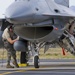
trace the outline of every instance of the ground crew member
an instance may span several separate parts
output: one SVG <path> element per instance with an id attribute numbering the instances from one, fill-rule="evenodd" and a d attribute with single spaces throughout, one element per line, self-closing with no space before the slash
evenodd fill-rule
<path id="1" fill-rule="evenodd" d="M 14 42 L 18 40 L 18 39 L 14 32 L 13 33 L 13 28 L 14 27 L 11 26 L 7 27 L 4 31 L 2 36 L 4 43 L 4 45 L 7 51 L 7 57 L 8 55 L 7 62 L 7 66 L 5 67 L 10 68 L 14 68 L 14 67 L 10 65 L 11 55 L 13 59 L 13 64 L 16 65 L 14 66 L 18 68 L 19 67 L 17 63 L 16 56 L 16 52 L 13 47 Z"/>

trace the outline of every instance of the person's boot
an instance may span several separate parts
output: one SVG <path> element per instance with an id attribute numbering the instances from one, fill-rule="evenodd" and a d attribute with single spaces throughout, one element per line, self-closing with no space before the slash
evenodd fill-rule
<path id="1" fill-rule="evenodd" d="M 17 69 L 18 67 L 19 69 L 19 66 L 15 60 L 13 63 Z"/>
<path id="2" fill-rule="evenodd" d="M 14 68 L 14 66 L 11 66 L 9 63 L 8 65 L 7 63 L 6 68 Z"/>

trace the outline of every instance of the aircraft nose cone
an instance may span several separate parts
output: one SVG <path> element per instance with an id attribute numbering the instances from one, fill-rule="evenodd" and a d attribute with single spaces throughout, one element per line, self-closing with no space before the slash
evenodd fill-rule
<path id="1" fill-rule="evenodd" d="M 28 17 L 26 19 L 26 17 L 29 13 L 28 9 L 30 9 L 27 4 L 26 2 L 14 2 L 14 3 L 10 5 L 7 9 L 5 13 L 5 16 L 8 21 L 12 23 L 19 23 L 19 21 L 22 22 L 23 21 L 27 19 Z M 21 20 L 22 20 L 22 21 L 21 21 Z"/>

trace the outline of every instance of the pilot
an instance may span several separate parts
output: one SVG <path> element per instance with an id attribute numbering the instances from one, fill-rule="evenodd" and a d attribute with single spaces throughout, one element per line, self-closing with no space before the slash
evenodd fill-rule
<path id="1" fill-rule="evenodd" d="M 14 64 L 16 68 L 20 68 L 19 67 L 17 63 L 16 56 L 16 52 L 13 47 L 14 42 L 18 40 L 18 38 L 13 31 L 13 26 L 11 25 L 12 26 L 8 26 L 4 31 L 2 35 L 3 40 L 4 44 L 5 49 L 6 47 L 7 53 L 7 64 L 6 68 L 14 68 L 11 64 L 10 66 L 11 57 L 12 55 L 13 61 L 13 66 Z"/>

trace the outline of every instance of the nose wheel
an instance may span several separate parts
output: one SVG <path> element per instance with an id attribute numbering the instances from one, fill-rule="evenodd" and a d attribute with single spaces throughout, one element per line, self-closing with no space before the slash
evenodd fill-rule
<path id="1" fill-rule="evenodd" d="M 33 60 L 34 66 L 35 68 L 39 68 L 39 48 L 38 44 L 32 43 L 31 49 L 32 49 Z"/>
<path id="2" fill-rule="evenodd" d="M 34 66 L 35 68 L 39 68 L 39 58 L 40 57 L 36 56 L 34 58 Z"/>

